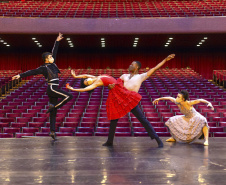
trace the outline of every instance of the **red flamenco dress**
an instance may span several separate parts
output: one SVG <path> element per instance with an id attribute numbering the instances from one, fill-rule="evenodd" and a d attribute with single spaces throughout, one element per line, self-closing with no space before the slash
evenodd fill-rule
<path id="1" fill-rule="evenodd" d="M 108 86 L 110 84 L 115 84 L 115 87 L 109 91 L 108 97 L 106 102 L 107 116 L 109 120 L 113 120 L 118 119 L 124 116 L 137 106 L 140 101 L 142 97 L 141 95 L 136 92 L 127 90 L 123 85 L 123 81 L 120 78 L 117 80 L 114 78 L 108 75 L 103 75 L 103 77 L 101 77 L 102 83 L 103 81 L 104 86 Z"/>

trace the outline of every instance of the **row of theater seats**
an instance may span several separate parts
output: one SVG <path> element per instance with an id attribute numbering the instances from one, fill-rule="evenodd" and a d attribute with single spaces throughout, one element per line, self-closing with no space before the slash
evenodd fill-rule
<path id="1" fill-rule="evenodd" d="M 205 16 L 226 16 L 226 0 L 216 1 L 212 0 L 200 1 L 189 1 L 185 0 L 179 1 L 175 0 L 171 1 L 170 0 L 162 1 L 151 1 L 125 0 L 127 1 L 119 0 L 103 0 L 98 1 L 88 0 L 64 1 L 38 1 L 27 1 L 23 2 L 17 1 L 11 1 L 7 5 L 6 3 L 2 4 L 0 2 L 0 16 L 11 17 L 40 17 L 63 18 L 74 18 L 78 17 L 83 18 L 95 18 L 134 17 L 182 17 Z"/>
<path id="2" fill-rule="evenodd" d="M 16 86 L 17 84 L 18 86 L 18 82 L 22 80 L 16 81 L 12 81 L 12 76 L 16 75 L 22 72 L 20 71 L 22 70 L 0 70 L 0 96 L 4 95 L 7 92 L 12 88 Z"/>
<path id="3" fill-rule="evenodd" d="M 214 70 L 213 73 L 213 78 L 214 82 L 220 86 L 223 86 L 223 88 L 226 88 L 226 70 Z"/>
<path id="4" fill-rule="evenodd" d="M 147 118 L 152 124 L 159 136 L 171 136 L 164 124 L 169 117 L 181 114 L 178 108 L 174 103 L 162 101 L 157 105 L 153 105 L 152 101 L 156 98 L 164 96 L 171 96 L 175 97 L 180 90 L 185 89 L 189 91 L 191 99 L 202 98 L 212 102 L 215 108 L 214 112 L 205 105 L 201 104 L 194 106 L 198 111 L 207 118 L 210 128 L 210 137 L 226 137 L 225 126 L 226 128 L 226 92 L 204 79 L 191 69 L 161 69 L 143 83 L 139 92 L 143 96 L 139 105 Z M 0 102 L 0 137 L 44 136 L 48 136 L 49 128 L 49 115 L 44 113 L 48 107 L 48 97 L 46 93 L 46 82 L 42 76 L 35 76 L 21 87 L 16 90 Z M 72 92 L 74 98 L 58 111 L 56 120 L 57 136 L 107 136 L 110 122 L 107 118 L 106 108 L 105 104 L 108 96 L 109 91 L 107 87 L 98 87 L 92 94 Z M 142 126 L 131 112 L 119 120 L 116 132 L 116 136 L 147 136 L 147 134 Z M 123 73 L 127 73 L 127 70 L 118 69 L 111 69 L 107 70 L 99 69 L 77 69 L 75 74 L 82 74 L 86 73 L 94 75 L 108 74 L 119 78 Z M 65 90 L 66 83 L 69 83 L 71 86 L 79 88 L 81 80 L 72 78 L 69 70 L 61 70 L 62 72 L 60 79 L 60 87 Z M 141 72 L 147 71 L 142 68 Z"/>

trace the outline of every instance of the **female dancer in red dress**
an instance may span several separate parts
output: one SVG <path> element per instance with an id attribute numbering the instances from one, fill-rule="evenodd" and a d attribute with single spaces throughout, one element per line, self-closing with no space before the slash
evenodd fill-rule
<path id="1" fill-rule="evenodd" d="M 141 95 L 136 92 L 127 90 L 123 85 L 123 81 L 119 78 L 118 80 L 108 75 L 102 75 L 97 77 L 90 75 L 80 75 L 76 76 L 74 72 L 75 71 L 72 71 L 72 75 L 76 78 L 87 78 L 81 82 L 87 87 L 79 89 L 75 89 L 69 86 L 69 84 L 66 85 L 66 88 L 75 91 L 81 92 L 90 91 L 96 88 L 97 87 L 103 86 L 107 86 L 114 83 L 115 84 L 115 88 L 111 89 L 109 92 L 108 97 L 106 102 L 107 116 L 109 120 L 113 120 L 118 119 L 124 116 L 132 110 L 140 101 L 142 97 Z"/>
<path id="2" fill-rule="evenodd" d="M 107 103 L 106 101 L 107 115 L 108 119 L 112 121 L 109 125 L 117 123 L 118 119 L 122 117 L 128 113 L 131 112 L 140 120 L 141 117 L 144 119 L 146 124 L 142 124 L 148 133 L 151 138 L 156 140 L 158 144 L 158 147 L 163 147 L 163 144 L 161 140 L 158 136 L 154 129 L 148 121 L 142 114 L 139 118 L 139 115 L 138 117 L 139 111 L 137 111 L 138 104 L 141 99 L 141 95 L 134 91 L 131 91 L 127 89 L 123 86 L 123 82 L 120 78 L 117 80 L 112 77 L 108 75 L 102 75 L 97 77 L 90 75 L 82 75 L 76 76 L 74 72 L 75 71 L 72 71 L 72 75 L 76 78 L 87 78 L 81 80 L 81 87 L 83 87 L 79 89 L 75 89 L 69 86 L 69 84 L 68 83 L 66 87 L 71 90 L 81 92 L 90 91 L 100 86 L 107 86 L 114 83 L 115 87 L 110 90 L 108 96 Z M 109 133 L 111 139 L 102 145 L 105 146 L 112 146 L 113 144 L 113 140 L 115 132 L 111 131 L 111 127 Z"/>

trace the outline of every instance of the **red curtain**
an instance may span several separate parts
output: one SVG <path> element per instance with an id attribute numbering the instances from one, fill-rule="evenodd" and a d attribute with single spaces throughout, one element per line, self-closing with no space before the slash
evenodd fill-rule
<path id="1" fill-rule="evenodd" d="M 107 67 L 114 68 L 127 68 L 132 61 L 137 60 L 141 62 L 143 67 L 153 67 L 164 59 L 169 53 L 158 53 L 138 52 L 134 53 L 130 52 L 111 52 L 113 51 L 105 52 L 84 52 L 70 53 L 62 51 L 58 53 L 56 63 L 60 69 L 67 68 L 70 66 L 73 68 L 85 68 L 90 67 L 96 69 L 103 69 Z M 209 52 L 204 53 L 190 52 L 177 52 L 175 59 L 172 60 L 166 63 L 163 67 L 176 68 L 181 68 L 190 67 L 200 74 L 204 76 L 205 78 L 212 79 L 213 70 L 226 69 L 226 53 L 220 52 Z M 20 69 L 24 71 L 36 68 L 43 64 L 40 53 L 30 52 L 24 53 L 18 52 L 13 53 L 0 53 L 0 70 L 7 69 Z"/>

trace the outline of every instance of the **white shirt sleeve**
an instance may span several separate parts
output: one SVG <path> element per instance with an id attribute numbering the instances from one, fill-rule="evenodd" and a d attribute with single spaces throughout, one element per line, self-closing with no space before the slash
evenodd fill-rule
<path id="1" fill-rule="evenodd" d="M 148 77 L 147 72 L 145 73 L 140 74 L 141 80 L 142 82 L 146 80 Z"/>
<path id="2" fill-rule="evenodd" d="M 124 81 L 124 73 L 120 78 L 120 79 Z"/>

